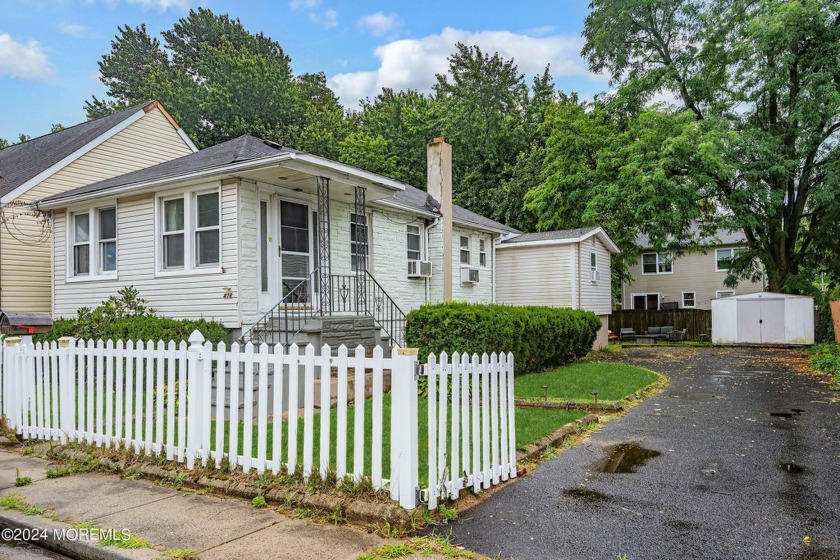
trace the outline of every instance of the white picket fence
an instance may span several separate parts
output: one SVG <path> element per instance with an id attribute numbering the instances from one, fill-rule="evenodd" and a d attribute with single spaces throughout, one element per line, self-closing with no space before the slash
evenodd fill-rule
<path id="1" fill-rule="evenodd" d="M 445 497 L 456 498 L 462 489 L 477 491 L 516 476 L 515 431 L 512 355 L 476 356 L 430 356 L 421 373 L 415 350 L 395 348 L 390 358 L 378 347 L 369 358 L 359 346 L 351 356 L 343 345 L 334 356 L 329 345 L 320 349 L 261 345 L 220 344 L 215 348 L 196 331 L 188 343 L 75 341 L 69 338 L 53 344 L 19 344 L 19 339 L 8 338 L 2 356 L 2 412 L 13 429 L 25 439 L 83 442 L 105 447 L 130 446 L 133 450 L 185 463 L 188 468 L 209 463 L 219 466 L 223 458 L 247 472 L 301 472 L 307 478 L 317 471 L 324 478 L 331 469 L 338 478 L 369 476 L 375 489 L 385 489 L 408 510 L 423 496 L 432 510 Z M 419 406 L 428 407 L 428 453 L 419 454 Z M 428 376 L 429 399 L 418 398 L 418 375 Z M 427 461 L 428 487 L 420 490 L 420 465 Z M 385 372 L 390 372 L 391 390 L 385 393 Z M 390 399 L 390 415 L 385 415 L 385 400 Z M 367 390 L 370 396 L 369 411 L 364 405 Z M 370 465 L 364 464 L 369 449 Z"/>

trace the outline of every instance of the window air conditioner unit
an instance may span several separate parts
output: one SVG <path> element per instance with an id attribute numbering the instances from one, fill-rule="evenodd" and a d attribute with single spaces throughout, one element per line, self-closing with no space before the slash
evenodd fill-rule
<path id="1" fill-rule="evenodd" d="M 432 276 L 432 265 L 430 261 L 412 260 L 408 262 L 408 272 L 407 274 L 409 278 L 428 278 Z"/>
<path id="2" fill-rule="evenodd" d="M 475 268 L 467 267 L 461 268 L 461 282 L 467 284 L 467 283 L 472 284 L 479 282 L 479 269 Z"/>
<path id="3" fill-rule="evenodd" d="M 598 282 L 600 279 L 600 274 L 598 270 L 596 269 L 592 269 L 591 272 L 591 282 L 594 283 Z"/>

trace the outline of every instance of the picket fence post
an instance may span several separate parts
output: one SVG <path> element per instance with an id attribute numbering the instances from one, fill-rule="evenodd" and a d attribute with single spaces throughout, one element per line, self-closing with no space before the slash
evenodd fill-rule
<path id="1" fill-rule="evenodd" d="M 4 395 L 4 405 L 10 429 L 12 429 L 17 433 L 21 433 L 22 426 L 23 386 L 23 372 L 19 370 L 17 356 L 20 350 L 21 337 L 5 337 L 5 343 L 6 349 L 3 354 L 4 360 L 3 373 L 5 380 L 3 385 Z"/>
<path id="2" fill-rule="evenodd" d="M 414 509 L 417 505 L 417 493 L 419 481 L 418 468 L 419 459 L 418 446 L 418 401 L 417 386 L 418 348 L 398 348 L 393 360 L 392 381 L 391 450 L 391 494 L 394 499 L 398 497 L 400 505 L 405 509 Z"/>
<path id="3" fill-rule="evenodd" d="M 76 388 L 74 370 L 75 339 L 71 337 L 60 337 L 58 341 L 59 351 L 59 374 L 58 387 L 60 411 L 59 424 L 61 443 L 65 444 L 69 438 L 73 438 L 75 431 L 75 394 Z"/>
<path id="4" fill-rule="evenodd" d="M 205 373 L 205 361 L 210 359 L 204 345 L 205 339 L 199 330 L 194 330 L 188 340 L 190 345 L 187 354 L 187 451 L 186 460 L 188 469 L 194 468 L 196 456 L 203 457 L 202 445 L 204 441 L 204 431 L 209 429 L 209 417 L 205 420 L 204 416 L 205 408 L 203 401 L 205 394 L 204 385 L 210 382 Z"/>

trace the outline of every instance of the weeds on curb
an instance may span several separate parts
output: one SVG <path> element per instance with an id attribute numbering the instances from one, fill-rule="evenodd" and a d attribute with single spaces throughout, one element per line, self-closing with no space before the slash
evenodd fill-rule
<path id="1" fill-rule="evenodd" d="M 266 507 L 267 503 L 264 497 L 262 496 L 257 496 L 252 499 L 252 504 L 255 509 L 261 509 Z"/>
<path id="2" fill-rule="evenodd" d="M 19 487 L 25 486 L 32 483 L 32 478 L 27 476 L 21 477 L 20 472 L 18 468 L 15 468 L 16 476 L 14 486 Z"/>
<path id="3" fill-rule="evenodd" d="M 169 549 L 164 551 L 158 560 L 168 560 L 172 559 L 183 560 L 199 560 L 198 553 L 193 549 Z"/>
<path id="4" fill-rule="evenodd" d="M 14 510 L 19 511 L 24 514 L 32 516 L 37 515 L 41 515 L 46 511 L 45 509 L 27 504 L 19 492 L 15 492 L 4 496 L 0 496 L 0 509 L 7 510 Z"/>
<path id="5" fill-rule="evenodd" d="M 405 542 L 381 546 L 359 556 L 357 560 L 380 560 L 398 558 L 414 555 L 421 556 L 439 555 L 448 558 L 455 558 L 477 560 L 480 556 L 461 547 L 452 544 L 451 537 L 433 536 L 414 537 Z"/>

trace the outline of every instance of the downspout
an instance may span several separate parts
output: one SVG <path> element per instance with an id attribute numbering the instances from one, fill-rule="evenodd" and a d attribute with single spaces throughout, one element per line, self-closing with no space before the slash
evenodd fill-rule
<path id="1" fill-rule="evenodd" d="M 437 216 L 431 222 L 427 222 L 424 228 L 424 249 L 426 260 L 431 261 L 429 250 L 430 237 L 429 233 L 431 229 L 437 226 L 441 220 L 441 216 Z M 430 284 L 431 278 L 424 278 L 425 299 L 425 303 L 430 303 L 430 291 L 431 287 Z"/>
<path id="2" fill-rule="evenodd" d="M 491 237 L 491 274 L 492 294 L 491 299 L 492 303 L 496 303 L 496 273 L 495 250 L 496 240 L 501 238 L 501 235 L 497 238 Z"/>

